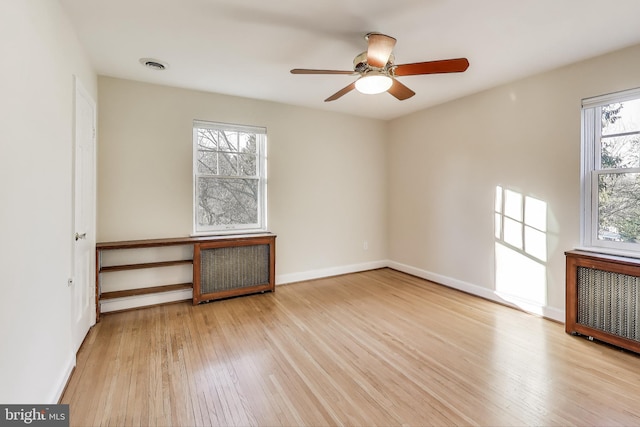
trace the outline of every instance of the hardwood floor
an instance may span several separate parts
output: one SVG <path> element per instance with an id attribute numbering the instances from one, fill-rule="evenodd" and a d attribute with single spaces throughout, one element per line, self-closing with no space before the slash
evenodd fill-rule
<path id="1" fill-rule="evenodd" d="M 107 315 L 91 331 L 78 355 L 77 366 L 61 402 L 70 404 L 71 424 L 81 426 L 213 425 L 220 426 L 301 426 L 482 425 L 486 426 L 543 425 L 640 425 L 640 356 L 563 333 L 563 325 L 545 320 L 389 269 L 384 269 L 277 287 L 275 293 L 243 297 L 196 306 L 183 303 Z"/>

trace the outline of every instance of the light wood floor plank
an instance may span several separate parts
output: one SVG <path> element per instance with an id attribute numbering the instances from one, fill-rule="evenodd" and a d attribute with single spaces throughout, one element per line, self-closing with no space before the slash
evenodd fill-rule
<path id="1" fill-rule="evenodd" d="M 72 426 L 315 426 L 466 425 L 497 426 L 532 425 L 640 425 L 640 356 L 566 334 L 562 325 L 388 269 L 383 269 L 277 287 L 276 293 L 242 297 L 195 306 L 183 303 L 107 315 L 92 329 L 78 354 L 77 366 L 61 402 L 70 404 Z"/>

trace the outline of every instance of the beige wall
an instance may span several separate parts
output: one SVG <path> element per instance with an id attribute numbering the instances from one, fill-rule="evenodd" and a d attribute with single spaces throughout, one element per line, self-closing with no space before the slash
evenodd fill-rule
<path id="1" fill-rule="evenodd" d="M 546 296 L 539 310 L 543 314 L 563 320 L 564 300 L 564 252 L 579 245 L 580 173 L 580 107 L 582 98 L 640 86 L 640 46 L 628 49 L 506 85 L 395 120 L 390 124 L 389 151 L 389 258 L 400 268 L 490 298 L 516 303 L 525 307 L 532 299 L 529 293 L 532 287 L 539 287 Z M 525 250 L 515 250 L 494 237 L 494 201 L 496 185 L 547 203 L 546 261 L 532 256 Z M 496 292 L 496 287 L 504 277 L 517 277 L 506 293 Z"/>
<path id="2" fill-rule="evenodd" d="M 387 258 L 386 226 L 387 218 L 386 126 L 384 122 L 261 101 L 141 83 L 105 77 L 99 77 L 98 241 L 187 236 L 192 232 L 192 121 L 196 119 L 261 126 L 266 126 L 268 135 L 268 229 L 277 234 L 277 276 L 281 282 L 367 267 Z M 368 250 L 363 249 L 364 240 L 368 240 Z"/>
<path id="3" fill-rule="evenodd" d="M 191 122 L 197 119 L 266 126 L 269 134 L 269 229 L 278 234 L 278 274 L 280 283 L 386 264 L 491 299 L 511 303 L 561 321 L 564 316 L 564 251 L 579 246 L 580 156 L 580 99 L 639 86 L 640 50 L 638 46 L 522 80 L 388 122 L 377 121 L 266 102 L 146 84 L 103 77 L 99 81 L 99 240 L 184 236 L 191 232 Z M 546 208 L 543 248 L 545 257 L 533 256 L 527 247 L 512 247 L 494 235 L 495 197 L 497 186 L 543 203 Z M 366 239 L 370 249 L 362 249 Z"/>
<path id="4" fill-rule="evenodd" d="M 3 404 L 18 403 L 56 403 L 75 364 L 75 350 L 71 342 L 70 297 L 67 281 L 72 275 L 72 199 L 74 108 L 74 74 L 95 99 L 97 93 L 97 79 L 82 48 L 58 2 L 47 0 L 0 1 L 0 56 L 3 60 L 0 75 L 0 199 L 0 340 L 0 400 Z"/>

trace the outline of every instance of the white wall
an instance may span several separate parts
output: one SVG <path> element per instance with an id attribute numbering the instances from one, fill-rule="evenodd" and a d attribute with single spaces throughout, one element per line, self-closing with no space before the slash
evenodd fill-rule
<path id="1" fill-rule="evenodd" d="M 72 163 L 74 75 L 78 75 L 85 86 L 95 98 L 97 91 L 96 78 L 58 2 L 49 0 L 5 0 L 0 3 L 0 56 L 2 63 L 0 74 L 0 198 L 0 397 L 1 403 L 55 403 L 60 395 L 75 361 L 71 343 L 70 316 L 70 296 L 66 283 L 71 274 Z"/>
<path id="2" fill-rule="evenodd" d="M 261 101 L 142 83 L 106 77 L 99 77 L 98 240 L 104 241 L 187 236 L 192 232 L 192 124 L 194 119 L 261 126 L 266 126 L 268 135 L 268 229 L 277 234 L 277 282 L 280 283 L 377 266 L 387 258 L 386 224 L 387 218 L 386 123 L 378 121 Z M 368 250 L 363 249 L 364 240 L 368 240 Z"/>
<path id="3" fill-rule="evenodd" d="M 518 305 L 559 320 L 564 320 L 564 252 L 579 245 L 580 173 L 580 106 L 583 98 L 640 86 L 640 46 L 631 48 L 509 84 L 395 120 L 390 124 L 389 153 L 389 255 L 393 266 L 485 297 Z M 496 185 L 547 203 L 546 260 L 541 260 L 523 250 L 515 250 L 494 237 L 494 201 Z M 504 281 L 513 278 L 506 287 Z"/>

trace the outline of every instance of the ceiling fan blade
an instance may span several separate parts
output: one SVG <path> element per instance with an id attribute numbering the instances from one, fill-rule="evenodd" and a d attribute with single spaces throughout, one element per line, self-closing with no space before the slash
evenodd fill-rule
<path id="1" fill-rule="evenodd" d="M 388 92 L 399 100 L 404 100 L 409 98 L 415 95 L 415 92 L 414 92 L 406 86 L 394 78 L 392 85 L 388 90 Z"/>
<path id="2" fill-rule="evenodd" d="M 334 74 L 347 75 L 351 75 L 358 74 L 353 71 L 330 70 L 307 69 L 293 69 L 289 71 L 293 74 Z"/>
<path id="3" fill-rule="evenodd" d="M 328 102 L 333 101 L 341 97 L 347 93 L 355 89 L 355 82 L 354 82 L 340 90 L 326 99 L 325 98 L 325 102 Z"/>
<path id="4" fill-rule="evenodd" d="M 368 43 L 367 58 L 367 62 L 369 66 L 380 68 L 383 68 L 387 63 L 394 47 L 396 43 L 396 39 L 386 35 L 378 33 L 369 33 L 367 36 Z"/>
<path id="5" fill-rule="evenodd" d="M 453 59 L 407 64 L 403 64 L 395 66 L 392 73 L 396 76 L 402 76 L 428 74 L 449 73 L 464 72 L 469 66 L 469 61 L 465 58 L 456 58 L 458 59 Z"/>

